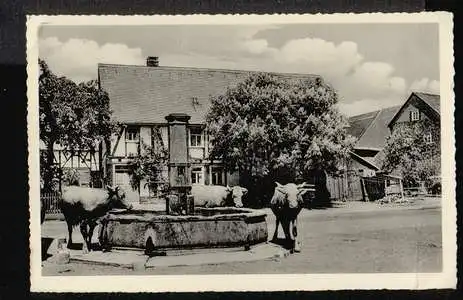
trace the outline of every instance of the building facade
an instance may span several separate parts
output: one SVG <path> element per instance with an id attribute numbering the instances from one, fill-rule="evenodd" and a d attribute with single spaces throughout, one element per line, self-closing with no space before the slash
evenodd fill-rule
<path id="1" fill-rule="evenodd" d="M 425 181 L 421 181 L 421 186 L 427 185 L 431 187 L 436 183 L 440 183 L 441 138 L 440 113 L 440 95 L 420 92 L 412 92 L 406 101 L 388 125 L 392 133 L 403 127 L 407 127 L 414 128 L 415 134 L 422 135 L 417 137 L 423 141 L 416 142 L 424 158 L 419 163 L 428 169 L 427 172 L 433 173 Z"/>
<path id="2" fill-rule="evenodd" d="M 210 143 L 205 127 L 205 116 L 211 104 L 210 97 L 224 94 L 227 89 L 246 79 L 252 72 L 246 71 L 159 66 L 157 58 L 149 57 L 143 66 L 102 64 L 98 65 L 99 86 L 109 94 L 110 106 L 115 120 L 124 125 L 121 131 L 110 138 L 102 147 L 101 163 L 109 183 L 120 185 L 129 190 L 134 198 L 156 197 L 156 191 L 151 190 L 145 182 L 140 182 L 137 189 L 132 187 L 130 165 L 134 158 L 144 150 L 142 144 L 153 146 L 159 145 L 169 152 L 168 164 L 163 172 L 163 177 L 170 186 L 177 186 L 194 184 L 239 185 L 239 174 L 225 169 L 219 161 L 210 161 L 208 157 Z M 273 74 L 282 78 L 292 80 L 313 80 L 319 76 L 296 74 Z"/>
<path id="3" fill-rule="evenodd" d="M 55 143 L 53 150 L 54 158 L 53 156 L 54 163 L 57 168 L 63 175 L 61 179 L 57 179 L 54 185 L 55 189 L 58 190 L 63 186 L 71 184 L 82 186 L 95 187 L 102 187 L 103 184 L 102 179 L 102 175 L 100 167 L 100 154 L 98 149 L 93 151 L 86 149 L 76 149 L 72 150 Z M 40 140 L 39 148 L 40 154 L 44 156 L 47 151 L 46 146 L 44 142 Z"/>
<path id="4" fill-rule="evenodd" d="M 398 126 L 411 124 L 417 122 L 425 122 L 431 125 L 428 131 L 424 133 L 423 139 L 428 143 L 440 143 L 440 96 L 436 94 L 432 94 L 419 92 L 412 92 L 407 100 L 400 108 L 388 124 L 389 129 L 393 132 Z"/>

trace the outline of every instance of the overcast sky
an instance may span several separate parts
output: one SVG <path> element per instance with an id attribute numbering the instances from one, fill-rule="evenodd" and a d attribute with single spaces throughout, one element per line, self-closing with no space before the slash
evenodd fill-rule
<path id="1" fill-rule="evenodd" d="M 146 56 L 159 56 L 161 66 L 176 66 L 306 73 L 321 75 L 338 91 L 341 111 L 348 115 L 353 115 L 404 103 L 411 90 L 439 93 L 438 28 L 436 24 L 339 24 L 303 24 L 284 26 L 227 26 L 223 25 L 155 26 L 128 26 L 120 27 L 98 26 L 59 27 L 43 26 L 40 31 L 40 57 L 46 60 L 53 71 L 59 75 L 64 75 L 78 82 L 83 80 L 96 79 L 97 63 L 144 64 Z"/>

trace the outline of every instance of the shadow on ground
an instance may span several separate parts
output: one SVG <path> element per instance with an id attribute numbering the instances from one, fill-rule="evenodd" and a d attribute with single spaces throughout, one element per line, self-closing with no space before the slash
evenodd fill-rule
<path id="1" fill-rule="evenodd" d="M 268 242 L 279 246 L 287 250 L 291 250 L 293 248 L 294 244 L 294 242 L 286 240 L 287 239 L 281 238 L 277 238 L 276 240 L 272 240 Z"/>
<path id="2" fill-rule="evenodd" d="M 72 243 L 68 248 L 68 249 L 73 250 L 82 250 L 83 248 L 83 243 Z M 99 243 L 92 243 L 91 246 L 91 250 L 94 251 L 101 251 L 102 249 L 102 248 Z"/>
<path id="3" fill-rule="evenodd" d="M 44 261 L 51 257 L 52 255 L 47 253 L 51 246 L 54 240 L 54 238 L 44 237 L 43 236 L 41 240 L 42 246 L 42 253 L 41 251 L 42 257 L 42 261 Z M 67 248 L 70 250 L 82 250 L 83 248 L 83 243 L 73 243 Z M 92 251 L 101 251 L 102 249 L 99 243 L 92 243 L 91 248 Z"/>
<path id="4" fill-rule="evenodd" d="M 44 261 L 51 257 L 47 252 L 49 248 L 53 241 L 53 238 L 43 238 L 43 236 L 41 240 L 42 252 L 41 250 L 42 257 L 42 261 Z"/>

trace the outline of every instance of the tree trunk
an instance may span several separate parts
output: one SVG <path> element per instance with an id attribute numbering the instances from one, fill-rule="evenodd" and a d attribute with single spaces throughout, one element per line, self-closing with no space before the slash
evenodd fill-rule
<path id="1" fill-rule="evenodd" d="M 53 190 L 53 182 L 54 172 L 53 168 L 54 160 L 54 141 L 49 141 L 47 144 L 45 161 L 44 170 L 44 192 L 52 192 Z"/>

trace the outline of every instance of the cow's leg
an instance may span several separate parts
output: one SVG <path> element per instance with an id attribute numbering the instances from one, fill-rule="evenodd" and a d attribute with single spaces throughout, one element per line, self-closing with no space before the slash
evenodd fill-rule
<path id="1" fill-rule="evenodd" d="M 100 246 L 103 252 L 109 251 L 109 247 L 107 239 L 106 222 L 103 220 L 101 220 L 99 228 L 98 238 Z"/>
<path id="2" fill-rule="evenodd" d="M 278 229 L 280 222 L 279 218 L 277 216 L 276 218 L 276 222 L 275 229 L 272 239 L 273 242 L 276 242 L 277 240 L 278 233 Z"/>
<path id="3" fill-rule="evenodd" d="M 289 247 L 290 246 L 292 249 L 293 247 L 291 236 L 290 227 L 291 221 L 286 219 L 282 219 L 284 220 L 281 220 L 282 227 L 285 235 L 285 240 Z"/>
<path id="4" fill-rule="evenodd" d="M 89 223 L 88 240 L 88 250 L 91 251 L 92 249 L 92 239 L 94 231 L 94 230 L 96 226 L 97 225 L 95 221 L 90 221 Z"/>
<path id="5" fill-rule="evenodd" d="M 88 253 L 89 248 L 88 250 L 87 238 L 88 234 L 87 229 L 87 225 L 86 221 L 82 221 L 80 225 L 80 230 L 84 241 L 83 242 L 83 249 L 82 249 L 84 253 Z"/>
<path id="6" fill-rule="evenodd" d="M 68 230 L 68 237 L 67 248 L 70 249 L 71 249 L 73 243 L 72 240 L 73 225 L 72 224 L 70 221 L 66 221 Z"/>
<path id="7" fill-rule="evenodd" d="M 297 222 L 297 218 L 295 218 L 293 222 L 293 228 L 292 228 L 294 239 L 294 250 L 295 252 L 299 252 L 301 251 L 300 238 L 298 236 Z"/>

